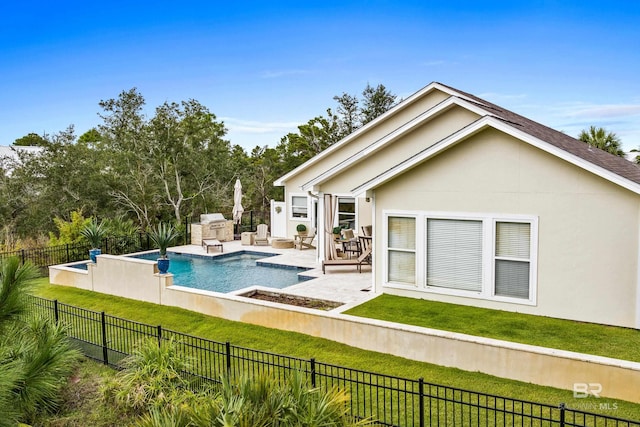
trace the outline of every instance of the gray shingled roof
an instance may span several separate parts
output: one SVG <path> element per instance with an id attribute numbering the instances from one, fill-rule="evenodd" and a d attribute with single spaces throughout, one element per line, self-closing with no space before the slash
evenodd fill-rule
<path id="1" fill-rule="evenodd" d="M 589 145 L 577 139 L 498 106 L 476 96 L 459 90 L 445 84 L 439 83 L 464 97 L 469 101 L 473 101 L 481 108 L 509 125 L 576 156 L 616 174 L 633 182 L 640 184 L 640 166 L 630 161 Z"/>

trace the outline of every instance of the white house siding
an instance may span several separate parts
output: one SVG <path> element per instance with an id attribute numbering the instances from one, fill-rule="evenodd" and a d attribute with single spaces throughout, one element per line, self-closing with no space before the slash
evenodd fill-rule
<path id="1" fill-rule="evenodd" d="M 348 143 L 337 147 L 329 147 L 330 152 L 325 153 L 320 161 L 309 164 L 305 164 L 304 168 L 300 168 L 285 181 L 285 201 L 289 206 L 291 194 L 304 194 L 299 187 L 346 159 L 350 157 L 422 113 L 449 97 L 449 95 L 436 89 L 410 105 L 396 112 L 391 119 L 379 122 L 376 126 L 360 134 Z M 348 182 L 338 188 L 334 187 L 333 192 L 337 194 L 347 195 L 354 186 L 364 181 L 359 179 L 356 181 Z M 304 221 L 291 220 L 288 213 L 287 235 L 290 237 L 296 234 L 295 228 L 297 224 Z M 324 193 L 332 191 L 323 189 Z M 369 219 L 371 214 L 365 214 Z"/>
<path id="2" fill-rule="evenodd" d="M 375 219 L 377 236 L 384 234 L 383 210 L 395 210 L 526 215 L 538 217 L 537 300 L 535 305 L 516 304 L 464 297 L 436 294 L 417 289 L 384 286 L 384 268 L 376 268 L 375 287 L 388 293 L 448 302 L 569 319 L 632 327 L 636 327 L 636 302 L 640 197 L 633 193 L 521 141 L 494 130 L 486 130 L 429 160 L 375 190 Z M 376 239 L 375 261 L 379 267 L 384 262 L 383 239 Z"/>
<path id="3" fill-rule="evenodd" d="M 383 148 L 363 159 L 358 163 L 351 166 L 322 184 L 321 188 L 324 192 L 333 193 L 352 189 L 356 186 L 373 178 L 401 162 L 426 149 L 443 139 L 468 125 L 479 118 L 478 115 L 461 107 L 455 106 L 444 112 L 411 132 L 388 144 Z M 404 123 L 398 122 L 398 127 Z"/>

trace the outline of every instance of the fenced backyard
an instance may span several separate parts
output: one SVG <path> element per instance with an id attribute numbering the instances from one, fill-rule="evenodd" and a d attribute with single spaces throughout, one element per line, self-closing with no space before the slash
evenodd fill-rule
<path id="1" fill-rule="evenodd" d="M 2 252 L 0 252 L 0 260 L 15 256 L 19 258 L 23 264 L 28 261 L 40 269 L 43 275 L 48 275 L 47 268 L 52 265 L 64 264 L 88 259 L 88 252 L 91 248 L 88 243 L 78 243 Z M 113 236 L 104 238 L 100 249 L 104 254 L 119 255 L 153 249 L 153 245 L 147 233 L 141 232 L 128 236 Z M 255 231 L 259 223 L 269 223 L 269 211 L 248 211 L 243 215 L 241 223 L 234 226 L 234 234 L 238 240 L 243 231 Z M 175 241 L 175 244 L 188 244 L 190 240 L 191 222 L 197 222 L 200 218 L 187 218 L 183 225 L 183 231 Z M 226 213 L 224 218 L 231 218 L 232 214 Z"/>
<path id="2" fill-rule="evenodd" d="M 78 344 L 86 356 L 115 368 L 123 358 L 130 354 L 136 343 L 148 338 L 159 342 L 173 340 L 185 355 L 193 361 L 192 371 L 184 373 L 195 379 L 196 386 L 218 383 L 220 376 L 226 374 L 236 378 L 242 374 L 270 373 L 280 379 L 292 371 L 299 371 L 305 375 L 312 386 L 325 387 L 339 387 L 350 394 L 350 412 L 354 417 L 371 419 L 381 426 L 570 426 L 640 426 L 638 422 L 582 411 L 562 404 L 550 405 L 433 384 L 421 378 L 415 379 L 402 378 L 339 366 L 316 360 L 291 357 L 232 345 L 228 342 L 217 342 L 143 323 L 132 321 L 38 297 L 32 296 L 30 300 L 30 314 L 40 314 L 67 325 L 69 337 Z"/>

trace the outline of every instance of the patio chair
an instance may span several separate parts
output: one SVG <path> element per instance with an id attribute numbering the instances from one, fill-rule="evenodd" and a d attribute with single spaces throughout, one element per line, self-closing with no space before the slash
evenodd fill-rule
<path id="1" fill-rule="evenodd" d="M 257 231 L 255 237 L 254 244 L 257 245 L 269 245 L 268 234 L 268 226 L 265 224 L 259 224 L 257 227 Z"/>
<path id="2" fill-rule="evenodd" d="M 209 252 L 209 248 L 211 247 L 218 248 L 222 253 L 223 251 L 223 246 L 221 242 L 219 240 L 215 239 L 204 239 L 203 241 L 202 239 L 202 244 L 203 250 L 204 248 L 208 254 Z"/>
<path id="3" fill-rule="evenodd" d="M 362 230 L 362 235 L 365 236 L 372 236 L 372 225 L 361 226 Z"/>
<path id="4" fill-rule="evenodd" d="M 309 231 L 307 235 L 299 235 L 299 234 L 295 236 L 296 244 L 299 245 L 299 249 L 301 250 L 305 248 L 315 249 L 316 247 L 312 243 L 316 236 L 316 229 L 312 227 Z"/>
<path id="5" fill-rule="evenodd" d="M 343 252 L 349 255 L 349 257 L 354 256 L 358 257 L 361 253 L 361 249 L 360 244 L 358 240 L 355 236 L 353 229 L 343 229 L 341 232 L 341 238 L 342 248 Z"/>
<path id="6" fill-rule="evenodd" d="M 372 248 L 370 244 L 366 249 L 364 249 L 358 258 L 339 259 L 327 260 L 322 260 L 322 268 L 323 274 L 326 274 L 326 266 L 346 266 L 353 265 L 357 266 L 358 272 L 361 273 L 361 268 L 362 264 L 370 264 L 371 259 Z"/>

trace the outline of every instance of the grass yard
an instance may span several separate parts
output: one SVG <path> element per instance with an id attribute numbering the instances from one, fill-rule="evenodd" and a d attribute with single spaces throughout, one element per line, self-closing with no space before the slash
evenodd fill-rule
<path id="1" fill-rule="evenodd" d="M 351 315 L 467 334 L 571 351 L 640 362 L 640 331 L 634 329 L 601 325 L 488 309 L 389 295 L 382 295 L 345 312 Z"/>
<path id="2" fill-rule="evenodd" d="M 303 358 L 315 357 L 318 361 L 368 371 L 401 377 L 417 379 L 421 377 L 427 382 L 529 401 L 544 403 L 556 406 L 563 401 L 570 407 L 580 407 L 584 399 L 575 399 L 571 391 L 563 390 L 494 377 L 489 375 L 413 361 L 389 355 L 367 351 L 331 341 L 306 335 L 221 319 L 173 307 L 168 307 L 66 287 L 49 285 L 47 278 L 42 278 L 35 292 L 39 296 L 92 310 L 103 311 L 115 316 L 155 325 L 161 325 L 165 328 L 221 342 L 228 341 L 235 345 L 286 355 Z M 604 408 L 600 413 L 616 417 L 640 420 L 640 404 L 600 398 L 598 403 L 617 404 L 614 410 Z M 399 321 L 397 311 L 395 321 Z"/>

